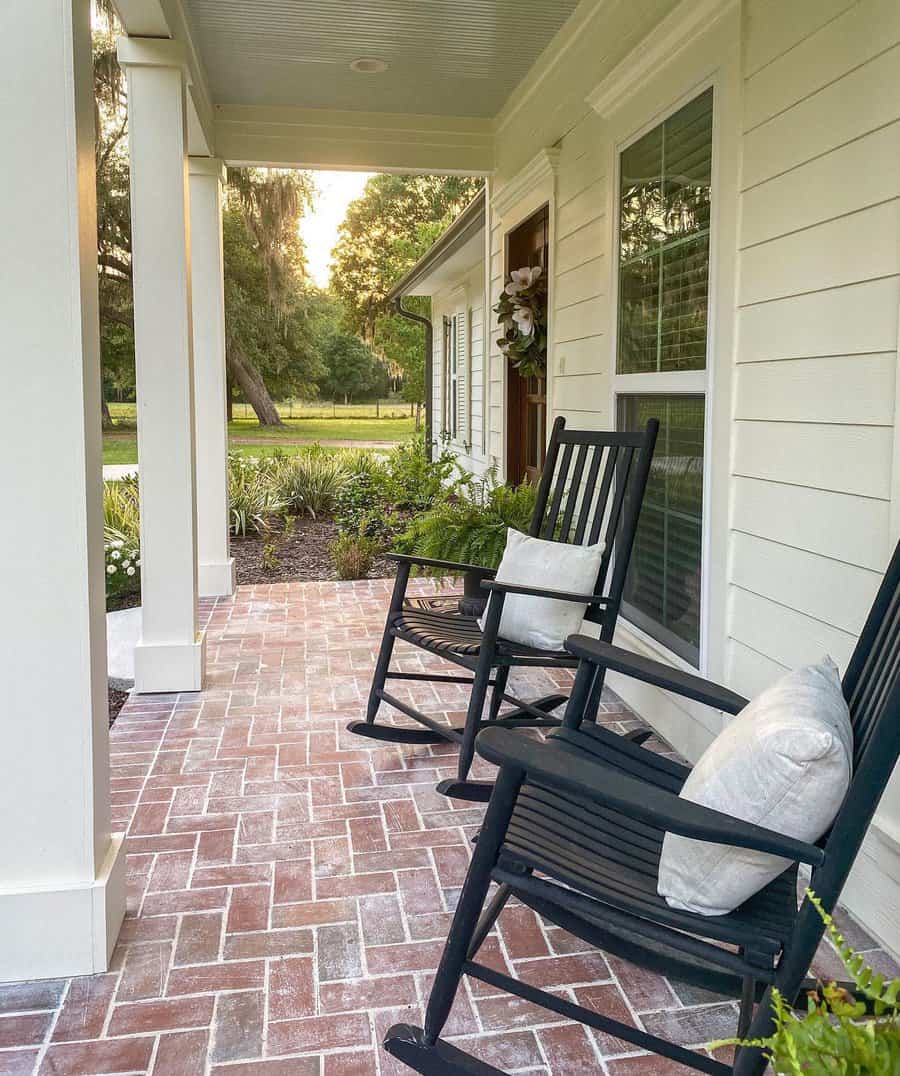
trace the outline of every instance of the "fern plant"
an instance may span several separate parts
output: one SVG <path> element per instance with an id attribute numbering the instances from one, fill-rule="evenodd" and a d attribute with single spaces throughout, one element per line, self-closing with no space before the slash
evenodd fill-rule
<path id="1" fill-rule="evenodd" d="M 505 548 L 508 527 L 527 532 L 533 514 L 536 498 L 536 488 L 526 483 L 514 488 L 497 482 L 495 474 L 490 473 L 483 481 L 472 481 L 453 498 L 440 502 L 414 519 L 395 543 L 395 548 L 400 552 L 494 568 L 498 567 Z"/>
<path id="2" fill-rule="evenodd" d="M 807 895 L 819 913 L 846 969 L 860 996 L 868 1001 L 859 1000 L 834 982 L 808 994 L 806 1015 L 801 1019 L 795 1015 L 788 1002 L 777 990 L 773 990 L 772 1005 L 776 1031 L 768 1038 L 753 1040 L 723 1040 L 710 1046 L 733 1045 L 763 1048 L 777 1076 L 896 1076 L 900 1071 L 900 979 L 887 980 L 867 966 L 863 957 L 851 949 L 816 896 L 808 889 Z M 865 1016 L 870 1008 L 875 1015 Z"/>

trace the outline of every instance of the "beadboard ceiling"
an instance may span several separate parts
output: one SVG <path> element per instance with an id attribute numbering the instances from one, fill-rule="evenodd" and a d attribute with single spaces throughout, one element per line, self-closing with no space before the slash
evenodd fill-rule
<path id="1" fill-rule="evenodd" d="M 215 103 L 481 117 L 493 117 L 577 5 L 577 0 L 183 0 Z M 355 74 L 348 65 L 360 57 L 387 61 L 390 69 L 378 75 Z"/>

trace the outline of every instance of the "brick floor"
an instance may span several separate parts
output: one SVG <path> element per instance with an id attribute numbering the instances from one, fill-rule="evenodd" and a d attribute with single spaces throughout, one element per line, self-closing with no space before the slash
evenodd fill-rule
<path id="1" fill-rule="evenodd" d="M 131 698 L 111 732 L 113 819 L 128 835 L 129 911 L 109 973 L 89 978 L 0 985 L 0 1071 L 4 1076 L 123 1073 L 163 1076 L 385 1076 L 401 1071 L 378 1047 L 385 1029 L 399 1019 L 419 1022 L 482 809 L 449 802 L 435 793 L 434 783 L 455 770 L 453 749 L 406 747 L 361 740 L 344 732 L 347 720 L 361 716 L 391 585 L 380 580 L 352 584 L 312 583 L 240 588 L 235 598 L 208 604 L 208 689 L 199 695 Z M 514 905 L 484 949 L 485 959 L 580 1002 L 695 1046 L 731 1030 L 734 1007 L 716 996 L 680 986 L 601 954 Z M 585 1030 L 478 983 L 466 982 L 446 1031 L 458 1044 L 509 1072 L 565 1076 L 584 1072 L 661 1074 L 687 1070 L 637 1054 L 623 1042 Z M 465 703 L 463 687 L 412 685 L 392 689 L 458 718 Z M 609 695 L 602 719 L 621 732 L 637 723 L 624 706 Z M 888 958 L 851 923 L 852 941 L 885 968 Z M 404 669 L 417 670 L 432 658 L 398 646 Z M 540 671 L 518 688 L 537 696 L 553 687 Z M 826 975 L 834 968 L 834 953 L 823 949 L 819 966 Z M 419 593 L 435 589 L 431 582 L 415 581 Z"/>

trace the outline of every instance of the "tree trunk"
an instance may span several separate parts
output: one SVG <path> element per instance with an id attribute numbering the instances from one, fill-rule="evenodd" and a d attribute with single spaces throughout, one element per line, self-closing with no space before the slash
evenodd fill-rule
<path id="1" fill-rule="evenodd" d="M 112 429 L 114 425 L 105 396 L 101 398 L 102 413 L 102 430 L 108 430 Z"/>
<path id="2" fill-rule="evenodd" d="M 233 421 L 234 399 L 233 400 L 234 386 L 234 382 L 229 372 L 226 376 L 226 420 L 229 424 Z"/>
<path id="3" fill-rule="evenodd" d="M 421 427 L 421 418 L 422 406 L 420 402 L 417 402 L 415 406 L 415 429 L 418 433 Z"/>
<path id="4" fill-rule="evenodd" d="M 228 371 L 253 409 L 261 426 L 283 426 L 283 422 L 261 376 L 251 361 L 236 344 L 232 343 L 226 348 L 226 359 Z"/>

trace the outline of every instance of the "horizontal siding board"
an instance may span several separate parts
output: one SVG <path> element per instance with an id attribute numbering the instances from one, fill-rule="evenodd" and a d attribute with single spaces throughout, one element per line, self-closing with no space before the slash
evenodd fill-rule
<path id="1" fill-rule="evenodd" d="M 727 644 L 726 653 L 727 685 L 750 699 L 759 694 L 787 671 L 787 666 L 755 651 L 738 640 L 730 638 Z"/>
<path id="2" fill-rule="evenodd" d="M 607 293 L 608 284 L 608 273 L 607 258 L 600 256 L 574 269 L 556 275 L 554 291 L 556 309 L 578 303 Z"/>
<path id="3" fill-rule="evenodd" d="M 844 669 L 857 639 L 851 634 L 766 598 L 734 585 L 731 596 L 730 631 L 731 636 L 772 660 L 792 668 L 819 661 L 824 654 L 828 654 Z"/>
<path id="4" fill-rule="evenodd" d="M 605 175 L 607 167 L 606 158 L 608 151 L 607 143 L 599 138 L 597 144 L 584 154 L 571 162 L 567 162 L 559 168 L 557 179 L 557 204 L 563 206 Z"/>
<path id="5" fill-rule="evenodd" d="M 787 544 L 874 571 L 884 571 L 890 552 L 890 504 L 886 501 L 762 480 L 738 477 L 732 480 L 733 492 L 731 514 L 732 529 Z"/>
<path id="6" fill-rule="evenodd" d="M 585 224 L 565 238 L 556 242 L 556 269 L 558 275 L 580 266 L 605 253 L 605 221 L 595 220 Z"/>
<path id="7" fill-rule="evenodd" d="M 606 296 L 598 296 L 572 305 L 557 309 L 554 315 L 552 335 L 557 344 L 581 339 L 606 333 L 608 329 L 608 302 Z"/>
<path id="8" fill-rule="evenodd" d="M 751 248 L 742 253 L 740 300 L 742 305 L 854 283 L 900 273 L 900 198 L 886 204 L 868 209 Z"/>
<path id="9" fill-rule="evenodd" d="M 610 391 L 608 378 L 598 373 L 555 378 L 553 386 L 553 408 L 569 411 L 586 412 L 597 412 L 605 410 Z"/>
<path id="10" fill-rule="evenodd" d="M 783 358 L 884 352 L 896 347 L 898 336 L 898 305 L 900 301 L 900 278 L 893 277 L 840 288 L 766 302 L 739 311 L 738 362 L 752 362 Z"/>
<path id="11" fill-rule="evenodd" d="M 733 582 L 745 590 L 776 601 L 843 631 L 858 635 L 862 628 L 881 579 L 880 573 L 819 555 L 805 550 L 738 532 L 733 535 L 732 543 Z"/>
<path id="12" fill-rule="evenodd" d="M 605 217 L 607 205 L 607 197 L 606 178 L 600 177 L 557 210 L 556 234 L 558 239 L 562 239 L 588 222 Z"/>
<path id="13" fill-rule="evenodd" d="M 788 52 L 846 9 L 853 7 L 853 0 L 748 0 L 745 4 L 745 69 L 748 74 L 755 72 Z"/>
<path id="14" fill-rule="evenodd" d="M 741 245 L 745 247 L 772 239 L 900 196 L 900 122 L 895 122 L 745 192 L 742 204 L 742 228 Z"/>
<path id="15" fill-rule="evenodd" d="M 557 376 L 566 377 L 597 373 L 609 374 L 611 365 L 608 354 L 609 348 L 608 340 L 601 335 L 563 343 L 557 343 L 554 349 L 554 365 Z"/>
<path id="16" fill-rule="evenodd" d="M 743 184 L 750 187 L 898 119 L 900 115 L 900 95 L 896 93 L 897 72 L 900 61 L 900 47 L 895 47 L 783 113 L 745 134 L 743 151 Z"/>
<path id="17" fill-rule="evenodd" d="M 893 430 L 877 427 L 738 421 L 735 425 L 734 452 L 734 473 L 740 476 L 766 479 L 802 486 L 879 498 L 889 498 L 892 464 Z"/>
<path id="18" fill-rule="evenodd" d="M 737 370 L 735 415 L 736 419 L 758 419 L 828 423 L 889 425 L 893 424 L 897 357 L 894 351 L 885 354 L 797 359 L 739 365 Z"/>
<path id="19" fill-rule="evenodd" d="M 873 58 L 900 40 L 900 7 L 895 0 L 861 0 L 767 65 L 765 70 L 748 79 L 745 88 L 745 129 L 751 128 L 807 97 Z"/>

